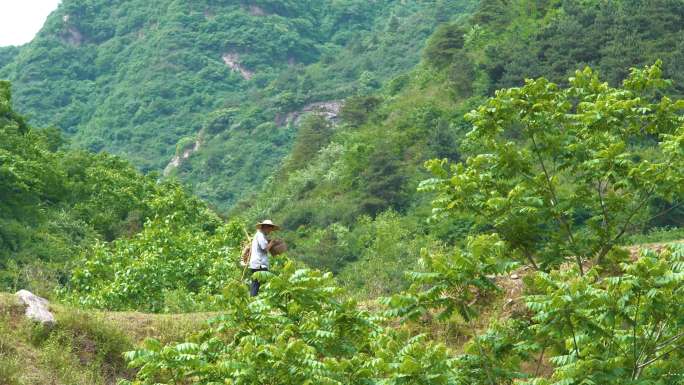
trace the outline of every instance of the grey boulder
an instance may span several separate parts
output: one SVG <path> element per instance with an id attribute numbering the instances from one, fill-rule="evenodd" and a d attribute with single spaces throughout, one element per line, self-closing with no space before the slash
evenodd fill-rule
<path id="1" fill-rule="evenodd" d="M 26 290 L 19 290 L 16 294 L 20 302 L 26 306 L 25 314 L 27 318 L 47 326 L 51 326 L 55 324 L 56 320 L 53 314 L 49 310 L 49 302 L 45 299 L 34 294 Z"/>

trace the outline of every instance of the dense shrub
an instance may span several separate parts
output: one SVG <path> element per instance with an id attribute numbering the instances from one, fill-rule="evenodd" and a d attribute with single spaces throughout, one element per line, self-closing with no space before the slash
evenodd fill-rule
<path id="1" fill-rule="evenodd" d="M 284 384 L 316 383 L 321 384 L 365 384 L 369 383 L 400 384 L 449 384 L 453 376 L 452 363 L 444 346 L 431 343 L 423 336 L 411 338 L 384 327 L 369 313 L 360 309 L 353 301 L 343 299 L 341 290 L 334 283 L 331 274 L 307 269 L 297 269 L 294 263 L 286 261 L 272 273 L 260 272 L 258 277 L 266 282 L 258 298 L 250 301 L 245 285 L 236 281 L 227 287 L 224 298 L 227 312 L 212 321 L 212 329 L 208 332 L 196 335 L 185 343 L 165 345 L 150 339 L 143 348 L 126 354 L 132 365 L 139 368 L 137 379 L 127 384 L 177 383 L 191 379 L 199 383 L 231 382 L 237 384 L 271 383 Z M 234 333 L 231 338 L 222 338 L 225 332 Z"/>
<path id="2" fill-rule="evenodd" d="M 147 222 L 141 232 L 130 239 L 117 240 L 110 244 L 97 244 L 83 253 L 83 261 L 74 271 L 68 286 L 63 292 L 65 298 L 84 307 L 117 310 L 136 310 L 156 312 L 169 311 L 184 312 L 210 309 L 215 305 L 214 296 L 220 293 L 226 283 L 238 276 L 241 270 L 237 264 L 240 244 L 244 237 L 241 223 L 235 222 L 216 228 L 204 229 L 194 223 L 187 217 L 176 212 L 166 215 L 160 215 Z"/>

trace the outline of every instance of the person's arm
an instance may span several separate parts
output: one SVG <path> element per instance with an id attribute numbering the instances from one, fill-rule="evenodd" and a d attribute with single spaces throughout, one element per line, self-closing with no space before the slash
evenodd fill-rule
<path id="1" fill-rule="evenodd" d="M 270 247 L 270 243 L 266 238 L 263 233 L 259 232 L 258 232 L 256 236 L 256 239 L 260 249 L 264 250 L 265 251 L 269 251 Z"/>

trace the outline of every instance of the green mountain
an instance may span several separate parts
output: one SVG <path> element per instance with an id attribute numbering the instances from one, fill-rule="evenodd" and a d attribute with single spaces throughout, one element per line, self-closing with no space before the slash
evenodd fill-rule
<path id="1" fill-rule="evenodd" d="M 471 213 L 425 223 L 431 213 L 430 194 L 417 191 L 420 182 L 431 176 L 422 164 L 428 159 L 445 158 L 452 163 L 462 160 L 464 152 L 473 151 L 460 144 L 472 127 L 463 116 L 502 87 L 521 86 L 526 78 L 543 76 L 563 86 L 574 71 L 589 65 L 613 86 L 619 86 L 633 68 L 662 60 L 664 77 L 673 81 L 664 92 L 671 97 L 684 96 L 684 44 L 684 3 L 680 1 L 627 1 L 549 2 L 484 0 L 470 17 L 441 25 L 428 41 L 421 64 L 411 71 L 388 82 L 375 94 L 348 99 L 343 109 L 341 126 L 325 135 L 312 136 L 311 132 L 326 133 L 325 121 L 314 119 L 301 126 L 292 151 L 279 174 L 261 194 L 242 202 L 232 211 L 236 214 L 247 213 L 248 218 L 274 217 L 282 221 L 288 231 L 284 235 L 294 247 L 291 253 L 311 265 L 341 273 L 341 278 L 356 287 L 368 289 L 371 294 L 388 293 L 404 283 L 404 267 L 416 264 L 422 248 L 437 249 L 443 244 L 463 243 L 468 234 L 491 230 L 493 223 L 484 223 Z M 683 197 L 675 197 L 675 204 L 651 201 L 652 221 L 629 229 L 634 233 L 647 232 L 656 227 L 679 227 L 684 225 L 684 213 L 679 203 Z M 665 215 L 655 215 L 662 207 L 672 207 Z"/>
<path id="2" fill-rule="evenodd" d="M 12 46 L 8 46 L 6 47 L 0 47 L 0 68 L 4 67 L 6 65 L 14 59 L 19 52 L 19 47 Z"/>
<path id="3" fill-rule="evenodd" d="M 60 127 L 75 147 L 118 154 L 130 160 L 144 172 L 157 171 L 178 175 L 202 197 L 221 207 L 229 207 L 247 191 L 256 191 L 288 152 L 296 131 L 289 122 L 302 111 L 328 101 L 333 114 L 340 100 L 351 95 L 373 91 L 386 80 L 409 69 L 419 62 L 421 46 L 437 25 L 471 8 L 475 0 L 398 1 L 328 0 L 182 1 L 176 0 L 134 1 L 66 0 L 50 16 L 35 40 L 19 49 L 5 48 L 0 51 L 0 77 L 13 81 L 16 109 L 34 125 Z"/>
<path id="4" fill-rule="evenodd" d="M 476 4 L 453 1 L 265 1 L 242 2 L 120 1 L 65 1 L 33 44 L 0 49 L 1 74 L 15 80 L 16 102 L 5 80 L 0 86 L 0 290 L 31 289 L 56 301 L 58 325 L 46 328 L 27 322 L 11 296 L 0 295 L 0 384 L 178 384 L 182 383 L 418 385 L 431 384 L 679 384 L 684 370 L 683 328 L 684 247 L 662 241 L 684 238 L 684 126 L 683 73 L 684 3 L 680 0 L 482 0 Z M 252 274 L 237 261 L 256 220 L 266 216 L 282 224 L 289 255 L 272 256 L 270 269 Z M 226 222 L 199 196 L 226 209 Z M 255 298 L 247 289 L 252 278 L 262 283 Z M 145 315 L 140 313 L 200 312 L 192 315 Z M 212 318 L 204 327 L 189 321 Z M 22 372 L 23 360 L 37 368 Z"/>
<path id="5" fill-rule="evenodd" d="M 613 85 L 618 85 L 631 68 L 663 60 L 664 77 L 675 80 L 666 93 L 675 97 L 683 94 L 682 46 L 684 5 L 679 1 L 627 1 L 549 2 L 486 0 L 480 2 L 446 1 L 212 2 L 107 2 L 66 0 L 50 18 L 37 38 L 25 47 L 0 49 L 0 75 L 13 79 L 15 107 L 34 125 L 57 125 L 75 146 L 118 153 L 145 171 L 162 171 L 179 178 L 199 196 L 212 204 L 251 221 L 267 216 L 283 222 L 293 255 L 311 265 L 335 271 L 352 285 L 368 287 L 371 277 L 381 277 L 372 292 L 388 292 L 404 282 L 402 266 L 415 263 L 422 248 L 462 242 L 466 235 L 489 227 L 470 215 L 425 224 L 431 210 L 430 195 L 416 191 L 420 181 L 430 177 L 422 163 L 433 158 L 462 159 L 461 142 L 470 127 L 462 116 L 500 88 L 521 85 L 526 77 L 543 76 L 564 85 L 574 70 L 589 64 Z M 632 231 L 639 233 L 654 227 L 681 226 L 684 215 L 676 204 L 668 214 Z M 667 203 L 652 202 L 653 210 Z"/>

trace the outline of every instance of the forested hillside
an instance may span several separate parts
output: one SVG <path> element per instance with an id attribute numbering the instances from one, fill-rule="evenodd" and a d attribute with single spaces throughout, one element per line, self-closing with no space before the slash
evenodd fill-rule
<path id="1" fill-rule="evenodd" d="M 677 1 L 632 2 L 628 1 L 550 2 L 484 0 L 469 18 L 441 25 L 428 41 L 423 54 L 424 61 L 413 70 L 388 82 L 377 93 L 349 98 L 341 113 L 343 123 L 334 131 L 321 119 L 311 119 L 301 126 L 292 151 L 275 178 L 261 195 L 243 201 L 233 212 L 237 214 L 247 211 L 250 220 L 265 216 L 278 218 L 290 232 L 286 235 L 295 247 L 292 253 L 312 265 L 342 273 L 342 279 L 375 293 L 390 292 L 401 283 L 405 266 L 415 263 L 422 248 L 462 242 L 468 233 L 488 230 L 494 224 L 467 211 L 443 221 L 425 222 L 431 211 L 429 194 L 417 191 L 420 181 L 431 176 L 422 163 L 433 158 L 459 162 L 467 149 L 461 143 L 473 126 L 464 119 L 466 113 L 503 87 L 521 86 L 526 78 L 543 76 L 562 85 L 577 70 L 589 64 L 611 85 L 619 85 L 632 68 L 662 60 L 663 76 L 674 81 L 661 92 L 672 97 L 681 96 L 684 82 L 681 56 L 684 52 L 684 3 Z M 657 228 L 680 227 L 684 222 L 680 196 L 672 204 L 655 199 L 649 202 L 652 219 L 628 230 L 630 234 L 649 233 Z M 660 210 L 669 208 L 667 215 L 657 215 Z M 296 159 L 315 159 L 304 163 Z"/>
<path id="2" fill-rule="evenodd" d="M 291 123 L 293 114 L 317 101 L 337 103 L 344 97 L 377 89 L 384 81 L 417 65 L 424 41 L 439 23 L 450 19 L 476 3 L 472 0 L 439 0 L 422 2 L 345 0 L 341 1 L 146 1 L 63 0 L 34 41 L 18 50 L 9 49 L 0 53 L 0 77 L 14 81 L 16 109 L 37 126 L 60 127 L 75 147 L 123 155 L 144 172 L 164 170 L 174 156 L 197 148 L 199 152 L 189 160 L 167 170 L 191 185 L 198 195 L 225 209 L 249 191 L 256 191 L 288 152 L 295 133 Z"/>
<path id="3" fill-rule="evenodd" d="M 0 210 L 0 287 L 4 289 L 28 288 L 45 295 L 50 294 L 59 284 L 67 281 L 80 253 L 98 243 L 129 237 L 140 232 L 146 222 L 174 215 L 182 217 L 187 230 L 212 231 L 220 225 L 219 217 L 208 209 L 204 203 L 187 192 L 177 183 L 158 183 L 153 176 L 144 176 L 125 160 L 108 154 L 95 154 L 84 151 L 65 149 L 65 143 L 58 129 L 31 129 L 24 118 L 11 109 L 10 84 L 3 81 L 0 85 L 0 133 L 3 139 L 0 143 Z"/>

